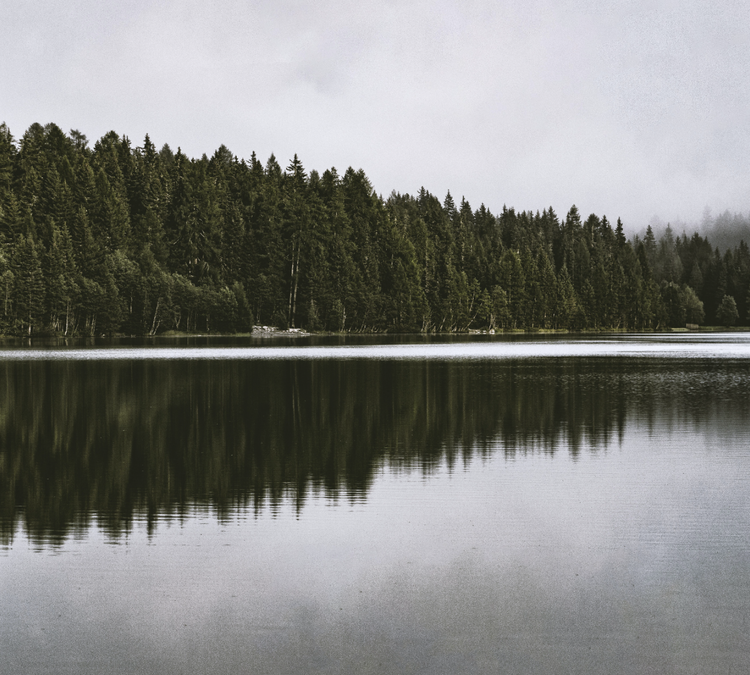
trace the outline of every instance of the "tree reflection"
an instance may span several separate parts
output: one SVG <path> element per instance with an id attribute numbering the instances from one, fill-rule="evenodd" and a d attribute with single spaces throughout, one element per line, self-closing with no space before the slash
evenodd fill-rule
<path id="1" fill-rule="evenodd" d="M 364 498 L 380 466 L 429 472 L 443 463 L 456 467 L 475 454 L 546 452 L 564 448 L 576 457 L 584 448 L 601 449 L 622 437 L 628 419 L 650 424 L 701 425 L 724 415 L 723 425 L 748 414 L 747 367 L 729 363 L 612 359 L 552 359 L 498 362 L 266 361 L 3 362 L 0 366 L 0 538 L 7 544 L 21 522 L 32 539 L 53 543 L 89 526 L 92 517 L 115 538 L 128 531 L 135 515 L 146 515 L 152 524 L 159 518 L 177 518 L 198 505 L 226 516 L 237 508 L 271 509 L 292 498 L 299 510 L 312 491 L 336 497 Z"/>

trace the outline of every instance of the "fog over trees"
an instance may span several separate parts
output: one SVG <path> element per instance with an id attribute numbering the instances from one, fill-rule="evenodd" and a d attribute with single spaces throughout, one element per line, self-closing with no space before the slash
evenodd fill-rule
<path id="1" fill-rule="evenodd" d="M 750 242 L 750 214 L 731 213 L 727 210 L 713 218 L 708 210 L 705 214 L 699 231 L 723 252 L 741 245 L 740 242 Z"/>
<path id="2" fill-rule="evenodd" d="M 673 233 L 692 233 L 697 232 L 711 241 L 712 245 L 719 249 L 722 254 L 731 249 L 737 248 L 741 242 L 750 242 L 750 213 L 732 212 L 726 210 L 715 216 L 709 207 L 705 207 L 702 217 L 692 222 L 686 222 L 678 219 L 667 223 L 657 216 L 652 217 L 650 224 L 654 235 L 659 239 L 665 232 L 667 227 L 671 228 Z M 645 235 L 646 229 L 641 229 L 638 233 L 641 238 Z"/>
<path id="3" fill-rule="evenodd" d="M 363 170 L 308 172 L 296 155 L 282 166 L 273 155 L 263 163 L 254 155 L 243 161 L 222 145 L 211 157 L 189 158 L 165 145 L 159 151 L 147 135 L 140 146 L 112 131 L 90 146 L 85 135 L 75 130 L 67 134 L 54 124 L 31 126 L 18 141 L 2 123 L 0 135 L 0 334 L 151 335 L 166 331 L 243 332 L 258 324 L 335 331 L 463 331 L 471 329 L 657 329 L 695 324 L 747 324 L 750 251 L 744 239 L 720 251 L 720 231 L 676 235 L 669 226 L 658 238 L 651 229 L 629 241 L 620 222 L 593 214 L 586 217 L 573 205 L 564 217 L 551 209 L 518 212 L 507 206 L 498 215 L 447 194 L 442 200 L 423 188 L 415 195 L 391 193 L 386 199 L 376 193 Z M 731 223 L 739 231 L 749 223 L 740 217 Z"/>

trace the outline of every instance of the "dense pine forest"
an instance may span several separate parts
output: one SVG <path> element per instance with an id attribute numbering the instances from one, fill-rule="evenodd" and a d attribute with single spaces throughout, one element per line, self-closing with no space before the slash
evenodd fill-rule
<path id="1" fill-rule="evenodd" d="M 657 240 L 650 228 L 643 238 L 626 239 L 622 223 L 592 214 L 584 218 L 574 205 L 562 219 L 550 208 L 535 212 L 504 208 L 499 215 L 448 195 L 442 201 L 422 188 L 416 196 L 393 193 L 385 200 L 375 192 L 363 170 L 307 172 L 296 155 L 284 169 L 273 155 L 264 164 L 254 156 L 242 161 L 222 145 L 210 158 L 191 159 L 165 145 L 159 151 L 147 136 L 137 148 L 126 137 L 110 131 L 90 148 L 86 136 L 74 130 L 67 134 L 54 124 L 31 126 L 17 141 L 4 123 L 0 127 L 0 333 L 8 335 L 153 335 L 169 331 L 218 333 L 249 332 L 255 324 L 333 331 L 398 331 L 447 332 L 480 329 L 592 329 L 657 330 L 694 324 L 729 325 L 748 322 L 750 275 L 750 251 L 744 242 L 723 254 L 700 234 L 675 236 L 670 228 Z"/>

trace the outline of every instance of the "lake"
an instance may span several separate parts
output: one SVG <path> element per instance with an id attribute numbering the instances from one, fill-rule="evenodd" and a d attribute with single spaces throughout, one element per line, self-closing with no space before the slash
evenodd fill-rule
<path id="1" fill-rule="evenodd" d="M 660 673 L 742 673 L 750 661 L 750 334 L 702 334 L 571 336 L 358 337 L 263 340 L 216 339 L 0 342 L 0 671 L 11 673 Z"/>

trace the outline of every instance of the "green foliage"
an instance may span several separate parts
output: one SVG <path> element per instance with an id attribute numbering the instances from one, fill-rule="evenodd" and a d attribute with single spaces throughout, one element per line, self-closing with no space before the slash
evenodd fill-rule
<path id="1" fill-rule="evenodd" d="M 662 299 L 665 309 L 667 325 L 673 327 L 681 327 L 685 325 L 686 321 L 686 305 L 684 295 L 680 287 L 672 281 L 664 283 L 661 292 Z"/>
<path id="2" fill-rule="evenodd" d="M 11 268 L 14 283 L 12 293 L 14 304 L 14 324 L 19 332 L 31 335 L 33 331 L 41 328 L 44 305 L 44 279 L 37 246 L 32 238 L 21 235 L 15 248 L 14 255 L 11 261 Z"/>
<path id="3" fill-rule="evenodd" d="M 686 313 L 686 321 L 696 325 L 700 325 L 704 323 L 705 319 L 704 305 L 694 290 L 689 286 L 685 284 L 682 288 Z"/>
<path id="4" fill-rule="evenodd" d="M 731 296 L 725 294 L 717 310 L 716 317 L 720 325 L 727 326 L 733 326 L 739 317 L 735 299 Z"/>
<path id="5" fill-rule="evenodd" d="M 335 331 L 449 331 L 517 329 L 657 329 L 689 323 L 750 321 L 750 250 L 744 243 L 721 256 L 702 236 L 678 236 L 669 228 L 658 241 L 650 227 L 642 241 L 627 242 L 620 219 L 614 230 L 605 216 L 583 216 L 573 205 L 562 222 L 551 207 L 536 213 L 504 207 L 498 216 L 447 194 L 443 202 L 423 188 L 415 196 L 393 193 L 386 200 L 376 194 L 363 169 L 307 171 L 296 154 L 284 171 L 273 154 L 264 165 L 253 155 L 244 162 L 223 145 L 209 158 L 191 159 L 165 146 L 159 151 L 147 135 L 138 147 L 111 131 L 92 145 L 77 129 L 67 135 L 54 124 L 31 126 L 17 143 L 4 123 L 0 127 L 0 332 L 27 334 L 42 331 L 65 335 L 152 335 L 162 331 L 247 332 L 256 324 Z M 735 318 L 724 297 L 735 299 Z"/>

